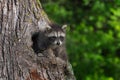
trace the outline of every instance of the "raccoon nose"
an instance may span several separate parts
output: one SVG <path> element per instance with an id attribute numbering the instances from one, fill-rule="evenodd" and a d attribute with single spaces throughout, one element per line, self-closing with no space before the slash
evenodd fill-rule
<path id="1" fill-rule="evenodd" d="M 57 45 L 60 45 L 60 42 L 57 42 Z"/>

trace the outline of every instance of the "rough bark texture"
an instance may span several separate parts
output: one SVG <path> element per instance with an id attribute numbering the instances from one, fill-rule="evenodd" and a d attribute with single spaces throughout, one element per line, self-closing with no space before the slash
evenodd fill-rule
<path id="1" fill-rule="evenodd" d="M 47 17 L 41 7 L 41 6 L 38 1 L 40 0 L 0 0 L 0 80 L 67 80 L 65 73 L 63 69 L 63 65 L 58 62 L 55 64 L 52 63 L 51 59 L 43 56 L 38 56 L 36 55 L 31 47 L 32 41 L 31 43 L 31 39 L 32 33 L 37 31 L 45 27 L 49 21 Z M 68 80 L 75 80 L 72 78 L 68 77 Z M 70 67 L 69 65 L 68 69 Z"/>

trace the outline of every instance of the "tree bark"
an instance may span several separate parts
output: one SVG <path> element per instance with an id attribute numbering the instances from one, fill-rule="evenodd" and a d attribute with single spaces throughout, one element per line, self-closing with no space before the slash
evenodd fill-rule
<path id="1" fill-rule="evenodd" d="M 73 73 L 71 72 L 72 76 L 73 77 L 65 75 L 65 72 L 63 68 L 63 64 L 61 64 L 58 62 L 55 64 L 53 64 L 49 58 L 42 56 L 40 56 L 36 55 L 31 46 L 32 45 L 31 36 L 32 38 L 32 33 L 36 32 L 41 29 L 42 29 L 50 22 L 48 18 L 44 12 L 39 1 L 40 0 L 0 0 L 0 80 L 73 80 L 75 79 Z M 68 62 L 68 68 L 70 72 L 71 70 L 70 65 Z"/>

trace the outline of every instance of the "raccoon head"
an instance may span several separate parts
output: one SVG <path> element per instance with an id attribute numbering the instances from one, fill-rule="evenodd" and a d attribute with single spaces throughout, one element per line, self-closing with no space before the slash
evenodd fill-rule
<path id="1" fill-rule="evenodd" d="M 46 36 L 48 37 L 48 41 L 51 42 L 49 43 L 55 46 L 60 46 L 65 43 L 65 38 L 66 34 L 65 36 L 65 30 L 67 26 L 68 25 L 64 25 L 61 27 L 55 24 L 52 24 L 52 26 L 51 24 L 49 28 L 46 32 Z"/>

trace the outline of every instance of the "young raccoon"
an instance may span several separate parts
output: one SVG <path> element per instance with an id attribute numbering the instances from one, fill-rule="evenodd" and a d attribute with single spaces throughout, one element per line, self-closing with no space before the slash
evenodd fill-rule
<path id="1" fill-rule="evenodd" d="M 67 61 L 67 56 L 65 46 L 65 41 L 66 33 L 66 29 L 67 25 L 63 25 L 62 27 L 55 24 L 51 24 L 49 29 L 45 32 L 45 36 L 46 35 L 48 39 L 48 43 L 51 44 L 48 46 L 52 49 L 55 56 L 61 58 L 63 60 Z"/>
<path id="2" fill-rule="evenodd" d="M 49 30 L 48 28 L 45 32 L 45 35 L 48 39 L 48 41 L 50 44 L 52 48 L 54 48 L 62 45 L 65 44 L 65 30 L 67 26 L 65 25 L 64 25 L 61 27 L 55 24 L 51 24 L 49 28 Z"/>
<path id="3" fill-rule="evenodd" d="M 47 27 L 45 31 L 40 31 L 36 33 L 32 36 L 33 46 L 32 44 L 33 50 L 37 53 L 42 53 L 45 57 L 47 54 L 47 56 L 50 60 L 52 57 L 52 63 L 55 64 L 56 64 L 57 61 L 58 64 L 56 65 L 60 65 L 62 64 L 64 68 L 64 72 L 67 77 L 66 77 L 67 79 L 65 80 L 75 80 L 73 72 L 71 72 L 72 70 L 71 71 L 71 66 L 69 66 L 70 64 L 68 61 L 68 60 L 65 47 L 65 39 L 66 33 L 65 35 L 66 27 L 68 26 L 64 25 L 62 27 L 55 24 L 50 24 L 49 27 Z M 73 77 L 72 79 L 70 78 Z M 57 58 L 54 58 L 55 57 Z M 55 63 L 54 61 L 55 60 Z"/>
<path id="4" fill-rule="evenodd" d="M 32 38 L 33 44 L 33 46 L 32 46 L 35 52 L 37 53 L 41 53 L 49 48 L 50 49 L 51 48 L 52 49 L 55 56 L 58 57 L 63 58 L 61 59 L 67 60 L 67 56 L 65 50 L 66 52 L 65 48 L 65 44 L 64 46 L 65 42 L 65 30 L 67 26 L 65 25 L 62 26 L 62 27 L 56 24 L 50 24 L 49 27 L 47 27 L 45 31 L 40 31 L 34 34 Z"/>

